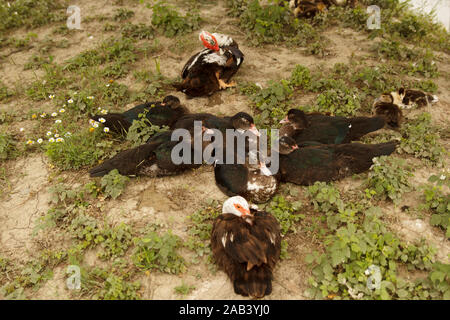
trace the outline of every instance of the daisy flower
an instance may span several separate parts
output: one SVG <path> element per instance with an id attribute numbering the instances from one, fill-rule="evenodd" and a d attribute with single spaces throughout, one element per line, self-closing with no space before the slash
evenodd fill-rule
<path id="1" fill-rule="evenodd" d="M 55 113 L 54 111 L 51 115 L 52 117 L 56 117 L 57 115 L 56 111 Z"/>
<path id="2" fill-rule="evenodd" d="M 109 87 L 110 85 L 111 84 L 106 84 L 106 87 Z"/>
<path id="3" fill-rule="evenodd" d="M 41 144 L 43 141 L 42 137 L 41 139 L 40 137 L 38 140 L 37 138 L 37 143 Z"/>
<path id="4" fill-rule="evenodd" d="M 446 178 L 446 176 L 442 174 L 439 179 L 441 180 L 445 180 Z"/>
<path id="5" fill-rule="evenodd" d="M 94 128 L 97 128 L 99 125 L 99 123 L 95 121 L 93 125 Z"/>
<path id="6" fill-rule="evenodd" d="M 45 134 L 48 136 L 52 135 L 52 133 L 53 132 L 49 131 Z"/>
<path id="7" fill-rule="evenodd" d="M 64 113 L 65 111 L 64 107 L 63 109 L 62 107 L 59 111 L 60 113 Z"/>
<path id="8" fill-rule="evenodd" d="M 110 132 L 109 131 L 109 128 L 107 127 L 106 127 L 102 130 L 106 133 Z"/>
<path id="9" fill-rule="evenodd" d="M 57 124 L 63 122 L 59 119 L 55 120 L 55 123 Z"/>
<path id="10" fill-rule="evenodd" d="M 87 99 L 92 100 L 94 99 L 94 96 L 87 96 Z"/>
<path id="11" fill-rule="evenodd" d="M 64 139 L 60 137 L 61 138 L 57 138 L 56 141 L 57 142 L 63 142 L 64 140 Z"/>
<path id="12" fill-rule="evenodd" d="M 45 112 L 41 114 L 40 117 L 43 118 L 47 116 L 47 114 Z"/>
<path id="13" fill-rule="evenodd" d="M 59 136 L 59 134 L 55 133 L 54 136 L 56 138 L 60 137 Z"/>
<path id="14" fill-rule="evenodd" d="M 56 140 L 52 137 L 52 139 L 51 137 L 48 141 L 52 143 Z"/>
<path id="15" fill-rule="evenodd" d="M 99 122 L 103 123 L 107 121 L 103 118 L 99 118 Z"/>
<path id="16" fill-rule="evenodd" d="M 53 94 L 49 95 L 50 100 L 51 99 L 54 99 L 55 95 Z"/>
<path id="17" fill-rule="evenodd" d="M 29 140 L 25 143 L 28 145 L 33 145 L 35 142 L 33 140 Z"/>
<path id="18" fill-rule="evenodd" d="M 66 137 L 70 137 L 71 135 L 70 131 L 69 133 L 68 131 L 67 134 L 66 132 L 64 136 Z"/>
<path id="19" fill-rule="evenodd" d="M 26 129 L 23 128 L 18 129 L 21 131 L 19 132 L 22 132 Z"/>
<path id="20" fill-rule="evenodd" d="M 69 99 L 67 102 L 70 104 L 72 104 L 74 102 L 73 99 Z"/>
<path id="21" fill-rule="evenodd" d="M 106 114 L 109 112 L 105 109 L 102 109 L 101 112 L 101 114 Z"/>

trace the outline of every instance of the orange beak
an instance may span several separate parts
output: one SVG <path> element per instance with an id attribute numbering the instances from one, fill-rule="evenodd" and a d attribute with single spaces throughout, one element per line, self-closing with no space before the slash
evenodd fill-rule
<path id="1" fill-rule="evenodd" d="M 242 213 L 242 217 L 246 216 L 251 215 L 249 209 L 246 209 L 240 206 L 241 205 L 234 204 L 235 208 L 240 212 Z"/>

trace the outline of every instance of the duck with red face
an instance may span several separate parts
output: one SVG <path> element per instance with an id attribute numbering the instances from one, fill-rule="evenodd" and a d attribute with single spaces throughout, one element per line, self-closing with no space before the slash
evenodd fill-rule
<path id="1" fill-rule="evenodd" d="M 204 45 L 205 49 L 192 56 L 187 62 L 183 68 L 181 74 L 183 81 L 173 85 L 177 90 L 182 92 L 191 97 L 204 96 L 210 95 L 217 91 L 225 89 L 237 85 L 233 82 L 230 82 L 231 78 L 239 69 L 244 59 L 244 55 L 239 49 L 238 44 L 229 36 L 217 33 L 210 33 L 206 31 L 202 31 L 199 35 L 199 39 Z"/>

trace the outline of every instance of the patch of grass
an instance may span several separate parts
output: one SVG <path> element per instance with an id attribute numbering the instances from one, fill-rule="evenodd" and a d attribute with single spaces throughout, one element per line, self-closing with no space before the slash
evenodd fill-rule
<path id="1" fill-rule="evenodd" d="M 0 133 L 0 160 L 13 159 L 17 156 L 18 156 L 18 152 L 15 139 L 10 135 L 6 133 Z"/>
<path id="2" fill-rule="evenodd" d="M 52 163 L 62 170 L 78 169 L 83 167 L 92 165 L 105 156 L 112 145 L 112 141 L 101 141 L 100 137 L 104 134 L 99 130 L 95 130 L 91 132 L 87 129 L 78 132 L 68 137 L 62 142 L 56 142 L 50 143 L 45 146 L 46 154 Z"/>
<path id="3" fill-rule="evenodd" d="M 220 204 L 216 201 L 211 201 L 207 206 L 203 208 L 198 210 L 192 214 L 187 217 L 191 222 L 188 228 L 189 239 L 185 242 L 185 246 L 195 252 L 197 256 L 202 257 L 206 255 L 211 255 L 210 240 L 213 222 L 221 213 L 221 208 Z M 198 262 L 195 258 L 193 262 Z"/>
<path id="4" fill-rule="evenodd" d="M 81 286 L 81 293 L 89 296 L 93 299 L 106 300 L 139 300 L 140 298 L 139 290 L 141 287 L 140 281 L 131 281 L 130 276 L 126 270 L 119 270 L 119 272 L 113 272 L 113 270 L 96 267 L 90 270 L 86 270 L 82 269 Z"/>
<path id="5" fill-rule="evenodd" d="M 447 238 L 450 238 L 450 195 L 445 193 L 443 187 L 445 184 L 448 188 L 450 184 L 450 179 L 446 175 L 443 174 L 439 175 L 433 175 L 427 180 L 432 184 L 425 185 L 423 188 L 423 197 L 425 201 L 424 206 L 423 204 L 424 209 L 431 211 L 432 215 L 430 221 L 431 225 L 436 226 L 442 228 L 445 232 Z"/>
<path id="6" fill-rule="evenodd" d="M 134 147 L 144 144 L 148 141 L 150 137 L 151 137 L 157 133 L 167 131 L 169 128 L 166 126 L 161 127 L 153 124 L 146 118 L 146 112 L 139 115 L 139 120 L 134 120 L 128 131 L 127 136 L 127 140 L 132 142 Z"/>
<path id="7" fill-rule="evenodd" d="M 135 39 L 153 39 L 155 34 L 155 32 L 152 26 L 149 26 L 145 24 L 141 23 L 138 24 L 126 23 L 120 29 L 121 32 L 123 37 Z"/>
<path id="8" fill-rule="evenodd" d="M 179 255 L 178 250 L 182 245 L 182 241 L 178 236 L 174 235 L 169 231 L 161 235 L 154 231 L 151 231 L 143 237 L 134 239 L 135 247 L 133 255 L 133 262 L 139 269 L 146 270 L 156 269 L 162 272 L 177 274 L 184 272 L 186 270 L 185 261 L 183 257 Z"/>
<path id="9" fill-rule="evenodd" d="M 108 196 L 114 199 L 121 195 L 130 179 L 130 178 L 121 175 L 116 168 L 101 178 L 101 186 L 104 190 L 104 194 L 108 197 Z"/>
<path id="10" fill-rule="evenodd" d="M 187 295 L 195 289 L 195 286 L 186 284 L 183 282 L 181 285 L 174 288 L 175 293 L 176 293 L 180 295 L 186 296 Z"/>
<path id="11" fill-rule="evenodd" d="M 188 12 L 185 16 L 180 15 L 173 6 L 167 4 L 162 1 L 158 1 L 152 7 L 153 13 L 151 22 L 155 27 L 163 32 L 165 36 L 169 37 L 180 36 L 184 35 L 195 30 L 199 28 L 201 22 L 201 18 L 197 11 Z"/>
<path id="12" fill-rule="evenodd" d="M 276 195 L 271 201 L 266 208 L 267 212 L 271 213 L 277 220 L 279 222 L 281 230 L 281 234 L 285 235 L 289 232 L 296 232 L 295 224 L 300 220 L 305 218 L 305 214 L 298 213 L 302 206 L 299 201 L 294 202 L 290 202 L 280 195 Z"/>
<path id="13" fill-rule="evenodd" d="M 122 22 L 129 19 L 135 15 L 134 11 L 126 9 L 127 8 L 119 8 L 117 9 L 116 10 L 114 16 L 113 14 L 113 19 L 116 21 L 120 21 Z"/>
<path id="14" fill-rule="evenodd" d="M 397 148 L 397 152 L 410 154 L 416 157 L 424 160 L 434 165 L 438 164 L 442 160 L 445 150 L 439 143 L 439 137 L 438 130 L 431 124 L 431 114 L 425 112 L 404 124 L 401 130 L 402 134 L 402 140 L 401 138 L 400 148 Z"/>
<path id="15" fill-rule="evenodd" d="M 400 202 L 403 193 L 411 191 L 412 187 L 409 181 L 409 177 L 413 176 L 410 167 L 405 166 L 405 161 L 401 159 L 388 156 L 383 156 L 372 159 L 374 163 L 372 166 L 368 174 L 366 194 L 369 198 L 375 197 L 379 199 L 391 199 L 396 205 Z"/>
<path id="16" fill-rule="evenodd" d="M 0 7 L 0 33 L 4 33 L 9 30 L 15 29 L 20 27 L 24 27 L 28 29 L 37 27 L 54 22 L 61 22 L 66 19 L 65 10 L 68 6 L 66 1 L 54 0 L 36 0 L 32 1 L 28 0 L 16 0 L 8 3 L 7 6 L 5 2 Z"/>

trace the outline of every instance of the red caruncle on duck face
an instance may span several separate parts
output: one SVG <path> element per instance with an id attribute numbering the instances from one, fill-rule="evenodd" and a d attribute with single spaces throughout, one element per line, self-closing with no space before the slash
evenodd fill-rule
<path id="1" fill-rule="evenodd" d="M 199 38 L 202 42 L 205 47 L 212 50 L 217 51 L 219 51 L 219 47 L 217 39 L 210 33 L 206 31 L 202 31 L 199 36 Z"/>

